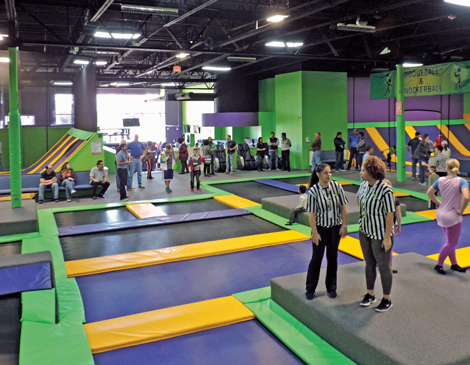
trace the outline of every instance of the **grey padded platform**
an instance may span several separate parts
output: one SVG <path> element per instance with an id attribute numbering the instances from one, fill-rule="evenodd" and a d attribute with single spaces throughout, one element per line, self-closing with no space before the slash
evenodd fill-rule
<path id="1" fill-rule="evenodd" d="M 22 200 L 22 207 L 13 209 L 12 210 L 10 201 L 0 203 L 0 235 L 9 235 L 25 233 L 38 232 L 38 225 L 36 209 L 36 202 L 33 200 Z"/>
<path id="2" fill-rule="evenodd" d="M 338 266 L 338 296 L 335 300 L 327 297 L 324 284 L 326 269 L 322 269 L 320 279 L 315 298 L 308 302 L 304 297 L 306 273 L 276 278 L 271 280 L 272 299 L 325 340 L 358 364 L 401 364 L 426 365 L 449 364 L 470 364 L 470 320 L 468 305 L 470 298 L 470 273 L 458 273 L 451 270 L 447 264 L 444 268 L 448 274 L 444 276 L 436 273 L 433 269 L 435 261 L 415 253 L 406 253 L 394 257 L 393 266 L 398 272 L 394 277 L 392 296 L 393 307 L 386 313 L 376 313 L 374 308 L 379 304 L 379 300 L 368 308 L 360 307 L 359 303 L 365 293 L 364 262 Z M 379 274 L 376 283 L 376 299 L 383 298 Z"/>
<path id="3" fill-rule="evenodd" d="M 290 216 L 292 208 L 298 206 L 299 202 L 299 195 L 287 195 L 289 196 L 284 196 L 265 198 L 261 199 L 262 208 L 287 219 L 288 220 Z M 355 193 L 345 191 L 345 194 L 348 200 L 347 206 L 348 214 L 348 224 L 357 224 L 359 219 L 359 207 L 357 203 L 357 199 Z M 309 227 L 309 221 L 307 213 L 301 213 L 299 216 L 298 222 Z M 406 216 L 406 204 L 402 204 L 400 205 L 402 217 Z"/>

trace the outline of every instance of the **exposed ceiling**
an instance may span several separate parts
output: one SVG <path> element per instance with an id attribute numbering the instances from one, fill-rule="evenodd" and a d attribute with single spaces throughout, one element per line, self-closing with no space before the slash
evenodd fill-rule
<path id="1" fill-rule="evenodd" d="M 428 64 L 470 59 L 470 8 L 448 4 L 440 0 L 311 0 L 175 0 L 161 1 L 139 0 L 6 0 L 0 7 L 0 34 L 10 34 L 0 45 L 4 50 L 9 45 L 19 45 L 21 66 L 20 80 L 43 85 L 55 80 L 70 80 L 81 68 L 74 60 L 106 61 L 105 65 L 97 66 L 98 86 L 105 86 L 120 81 L 139 87 L 159 86 L 163 83 L 174 83 L 178 88 L 196 83 L 209 86 L 219 72 L 203 70 L 203 66 L 228 66 L 242 75 L 260 79 L 293 70 L 345 71 L 352 75 L 368 75 L 372 72 L 394 68 L 396 63 L 408 60 Z M 338 23 L 353 24 L 357 23 L 375 27 L 375 33 L 338 30 Z M 123 33 L 136 34 L 136 39 L 97 38 L 96 31 L 110 34 Z M 271 41 L 303 43 L 301 47 L 270 48 L 264 44 Z M 276 12 L 290 16 L 279 23 L 270 23 L 265 20 Z M 136 5 L 163 8 L 158 11 L 145 9 L 128 12 L 126 5 Z M 189 53 L 185 59 L 177 58 L 178 53 Z M 385 46 L 391 50 L 388 54 L 380 55 Z M 249 57 L 250 60 L 234 60 L 233 57 Z M 173 66 L 181 66 L 181 72 L 174 71 Z"/>

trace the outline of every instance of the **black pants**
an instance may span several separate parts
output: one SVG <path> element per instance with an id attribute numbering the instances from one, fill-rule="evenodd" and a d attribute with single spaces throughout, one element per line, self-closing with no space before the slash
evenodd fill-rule
<path id="1" fill-rule="evenodd" d="M 348 163 L 347 169 L 348 171 L 351 167 L 352 162 L 353 158 L 356 160 L 356 170 L 358 170 L 359 166 L 359 155 L 358 151 L 356 147 L 351 147 L 350 150 L 349 162 Z"/>
<path id="2" fill-rule="evenodd" d="M 92 186 L 92 195 L 95 196 L 96 196 L 97 187 L 100 185 L 103 187 L 100 193 L 100 195 L 104 195 L 111 183 L 107 182 L 99 181 L 101 182 L 90 182 L 90 183 Z"/>
<path id="3" fill-rule="evenodd" d="M 204 176 L 209 176 L 211 173 L 211 163 L 205 163 L 204 166 Z"/>
<path id="4" fill-rule="evenodd" d="M 126 187 L 128 176 L 128 168 L 118 168 L 117 171 L 117 173 L 120 179 L 120 184 L 119 188 L 120 194 L 120 198 L 121 200 L 125 198 L 126 198 Z"/>
<path id="5" fill-rule="evenodd" d="M 201 171 L 199 170 L 192 170 L 190 174 L 190 185 L 191 189 L 194 189 L 194 178 L 196 178 L 197 186 L 197 188 L 200 188 L 200 179 Z"/>
<path id="6" fill-rule="evenodd" d="M 282 164 L 282 170 L 286 170 L 290 171 L 290 150 L 283 150 L 282 152 L 281 150 Z"/>
<path id="7" fill-rule="evenodd" d="M 337 288 L 337 269 L 338 265 L 337 261 L 338 253 L 338 249 L 341 237 L 340 232 L 341 226 L 336 226 L 328 228 L 317 226 L 318 232 L 321 238 L 317 247 L 312 241 L 313 250 L 312 257 L 308 267 L 306 286 L 306 291 L 314 293 L 318 284 L 322 260 L 326 246 L 327 267 L 326 276 L 326 280 L 325 282 L 327 291 L 335 291 Z"/>
<path id="8" fill-rule="evenodd" d="M 189 173 L 188 164 L 187 166 L 187 161 L 181 161 L 182 167 L 182 168 L 181 172 L 184 173 Z"/>
<path id="9" fill-rule="evenodd" d="M 362 169 L 362 165 L 363 159 L 365 152 L 358 152 L 358 164 L 359 168 L 357 169 L 361 170 Z"/>

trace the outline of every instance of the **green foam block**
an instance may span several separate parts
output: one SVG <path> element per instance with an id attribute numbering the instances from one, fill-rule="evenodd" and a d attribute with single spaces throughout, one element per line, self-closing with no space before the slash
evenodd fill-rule
<path id="1" fill-rule="evenodd" d="M 252 302 L 256 302 L 269 299 L 271 298 L 271 287 L 269 286 L 257 289 L 247 291 L 234 294 L 233 295 L 236 299 L 243 303 L 243 304 Z"/>
<path id="2" fill-rule="evenodd" d="M 21 321 L 27 321 L 54 324 L 56 323 L 56 292 L 54 288 L 47 290 L 41 290 L 25 292 L 21 293 L 22 301 L 22 316 Z"/>
<path id="3" fill-rule="evenodd" d="M 39 231 L 39 236 L 58 236 L 58 230 L 53 213 L 52 209 L 42 209 L 37 211 Z"/>
<path id="4" fill-rule="evenodd" d="M 354 362 L 330 345 L 295 318 L 276 303 L 270 299 L 243 304 L 253 312 L 258 320 L 265 326 L 302 360 L 308 364 L 323 365 L 345 365 L 354 364 Z"/>
<path id="5" fill-rule="evenodd" d="M 52 324 L 24 321 L 22 321 L 19 360 L 19 365 L 44 365 L 48 364 L 87 365 L 93 365 L 94 361 L 84 328 L 82 324 L 65 324 L 67 323 Z"/>

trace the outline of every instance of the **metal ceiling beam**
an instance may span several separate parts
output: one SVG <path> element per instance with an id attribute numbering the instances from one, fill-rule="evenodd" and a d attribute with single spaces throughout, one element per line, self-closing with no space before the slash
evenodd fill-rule
<path id="1" fill-rule="evenodd" d="M 17 16 L 16 18 L 15 0 L 5 0 L 5 4 L 7 17 L 9 22 L 16 22 Z"/>
<path id="2" fill-rule="evenodd" d="M 90 20 L 92 22 L 96 22 L 104 13 L 114 1 L 115 0 L 105 0 L 105 1 L 103 4 L 97 11 Z"/>
<path id="3" fill-rule="evenodd" d="M 163 27 L 169 27 L 192 15 L 201 10 L 214 3 L 218 1 L 219 0 L 210 0 L 193 9 L 179 17 L 165 24 Z"/>

